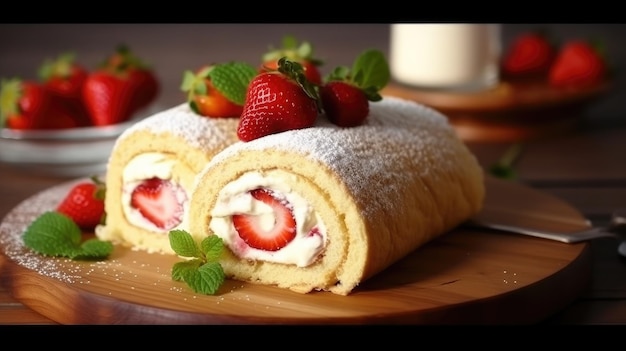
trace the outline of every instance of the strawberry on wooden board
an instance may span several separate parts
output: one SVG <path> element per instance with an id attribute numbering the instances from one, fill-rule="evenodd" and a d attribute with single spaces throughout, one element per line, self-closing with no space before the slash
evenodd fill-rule
<path id="1" fill-rule="evenodd" d="M 270 47 L 266 53 L 262 55 L 262 64 L 259 72 L 269 71 L 278 69 L 278 60 L 284 57 L 291 61 L 296 61 L 302 65 L 305 73 L 306 78 L 314 84 L 319 85 L 322 83 L 320 68 L 323 64 L 323 61 L 315 57 L 313 47 L 310 42 L 306 41 L 299 42 L 294 36 L 287 35 L 282 38 L 281 48 L 276 48 Z"/>
<path id="2" fill-rule="evenodd" d="M 556 46 L 551 41 L 546 32 L 541 30 L 536 30 L 519 35 L 511 44 L 503 56 L 501 63 L 501 72 L 504 78 L 545 78 L 552 64 L 556 54 Z"/>
<path id="3" fill-rule="evenodd" d="M 180 89 L 187 94 L 187 101 L 191 109 L 199 115 L 213 118 L 232 117 L 240 117 L 242 112 L 248 85 L 252 79 L 256 76 L 257 72 L 255 68 L 249 64 L 237 62 L 229 62 L 229 63 L 209 65 L 204 66 L 194 73 L 189 70 L 184 71 L 183 78 Z"/>
<path id="4" fill-rule="evenodd" d="M 387 84 L 390 79 L 390 70 L 383 53 L 377 50 L 366 50 L 357 57 L 351 68 L 339 66 L 325 79 L 325 83 L 320 88 L 320 96 L 323 109 L 331 122 L 342 127 L 352 127 L 361 125 L 369 114 L 369 101 L 379 101 L 383 98 L 379 93 Z"/>
<path id="5" fill-rule="evenodd" d="M 131 197 L 131 207 L 137 209 L 141 215 L 162 230 L 170 230 L 180 224 L 183 218 L 184 209 L 178 198 L 179 189 L 170 181 L 154 177 L 143 181 L 133 190 Z"/>
<path id="6" fill-rule="evenodd" d="M 565 43 L 560 50 L 549 72 L 549 85 L 556 87 L 583 87 L 597 84 L 606 79 L 608 71 L 607 64 L 599 46 L 593 45 L 591 42 L 583 40 L 572 40 Z"/>
<path id="7" fill-rule="evenodd" d="M 78 125 L 69 111 L 55 99 L 48 89 L 38 82 L 23 80 L 16 78 L 3 80 L 0 84 L 0 125 L 12 129 L 38 130 L 43 129 L 60 129 L 77 127 Z"/>
<path id="8" fill-rule="evenodd" d="M 89 231 L 93 231 L 96 226 L 103 222 L 105 213 L 104 208 L 105 184 L 95 176 L 89 181 L 81 182 L 73 186 L 58 205 L 56 211 L 65 215 L 72 219 L 82 230 Z"/>
<path id="9" fill-rule="evenodd" d="M 241 239 L 251 247 L 261 250 L 270 251 L 277 251 L 284 247 L 295 238 L 296 232 L 296 222 L 291 209 L 291 205 L 284 199 L 278 198 L 273 191 L 263 188 L 259 188 L 249 192 L 255 199 L 264 203 L 272 208 L 274 219 L 273 225 L 264 225 L 257 216 L 242 214 L 236 214 L 232 216 L 233 224 Z"/>
<path id="10" fill-rule="evenodd" d="M 299 129 L 313 126 L 320 110 L 318 89 L 304 76 L 302 65 L 296 62 L 281 58 L 278 67 L 278 71 L 273 71 L 260 73 L 250 82 L 247 93 L 242 114 L 238 125 L 237 132 L 239 139 L 243 141 L 248 141 L 268 135 L 290 130 Z"/>
<path id="11" fill-rule="evenodd" d="M 49 89 L 54 96 L 61 101 L 60 103 L 65 104 L 79 126 L 85 126 L 92 125 L 86 109 L 83 103 L 82 94 L 82 89 L 85 81 L 88 75 L 88 71 L 83 66 L 76 62 L 74 53 L 65 53 L 60 55 L 55 60 L 46 60 L 40 67 L 38 73 L 40 79 L 45 87 Z"/>

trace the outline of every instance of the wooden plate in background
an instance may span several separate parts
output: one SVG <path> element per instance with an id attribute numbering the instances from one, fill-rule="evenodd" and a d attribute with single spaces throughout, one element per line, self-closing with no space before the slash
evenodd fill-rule
<path id="1" fill-rule="evenodd" d="M 184 283 L 171 281 L 170 269 L 177 259 L 170 256 L 128 250 L 117 246 L 109 259 L 101 262 L 82 262 L 43 257 L 32 253 L 21 244 L 21 234 L 34 218 L 55 206 L 74 182 L 69 182 L 40 193 L 22 202 L 6 216 L 0 226 L 0 265 L 2 282 L 16 299 L 44 316 L 63 324 L 377 324 L 386 323 L 437 324 L 513 324 L 538 322 L 568 305 L 587 288 L 591 277 L 590 249 L 587 243 L 569 244 L 513 234 L 459 228 L 424 246 L 355 289 L 350 296 L 341 296 L 326 292 L 299 294 L 288 290 L 227 280 L 216 296 L 194 294 Z M 568 230 L 584 229 L 589 225 L 579 212 L 563 201 L 520 184 L 489 178 L 485 213 L 496 213 L 506 209 L 529 226 L 542 227 L 549 221 L 551 229 Z"/>
<path id="2" fill-rule="evenodd" d="M 448 116 L 461 138 L 467 141 L 510 142 L 561 135 L 575 131 L 589 106 L 610 91 L 612 84 L 608 81 L 584 88 L 554 88 L 542 81 L 524 81 L 504 80 L 493 88 L 477 92 L 453 92 L 437 90 L 423 90 L 396 83 L 389 84 L 381 93 L 384 95 L 395 96 L 415 101 L 433 108 Z"/>

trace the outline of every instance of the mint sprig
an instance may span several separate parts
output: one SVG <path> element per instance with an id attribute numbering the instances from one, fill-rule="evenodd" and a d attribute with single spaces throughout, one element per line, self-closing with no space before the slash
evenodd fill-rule
<path id="1" fill-rule="evenodd" d="M 174 252 L 180 256 L 190 258 L 189 260 L 175 263 L 172 269 L 172 279 L 176 281 L 184 281 L 194 292 L 209 295 L 213 295 L 219 290 L 225 279 L 225 274 L 219 260 L 223 250 L 224 245 L 222 239 L 215 235 L 208 236 L 198 245 L 197 243 L 189 233 L 183 230 L 171 230 L 169 234 L 170 245 Z"/>
<path id="2" fill-rule="evenodd" d="M 94 239 L 82 240 L 82 231 L 74 221 L 65 215 L 55 211 L 48 211 L 36 218 L 28 227 L 23 235 L 24 244 L 31 249 L 39 254 L 54 257 L 67 257 L 73 260 L 95 260 L 107 258 L 113 250 L 113 244 L 107 241 L 102 241 L 98 239 Z"/>

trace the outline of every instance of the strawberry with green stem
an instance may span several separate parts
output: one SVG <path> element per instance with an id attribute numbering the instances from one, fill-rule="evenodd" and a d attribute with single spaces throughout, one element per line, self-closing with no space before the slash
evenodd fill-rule
<path id="1" fill-rule="evenodd" d="M 61 105 L 43 85 L 38 82 L 14 78 L 10 79 L 3 79 L 0 85 L 0 126 L 6 127 L 11 129 L 30 130 L 71 128 L 78 126 L 74 118 L 65 106 Z"/>
<path id="2" fill-rule="evenodd" d="M 257 73 L 255 68 L 248 64 L 237 62 L 229 62 L 229 63 L 209 65 L 201 67 L 196 73 L 186 69 L 183 75 L 183 80 L 180 87 L 182 91 L 187 93 L 187 101 L 191 109 L 199 115 L 213 118 L 230 117 L 240 117 L 242 112 L 248 85 Z"/>
<path id="3" fill-rule="evenodd" d="M 317 89 L 305 76 L 302 65 L 297 62 L 288 60 L 284 57 L 278 61 L 278 70 L 265 72 L 259 74 L 253 78 L 249 85 L 244 104 L 244 108 L 237 129 L 237 134 L 240 140 L 247 142 L 261 137 L 290 130 L 299 129 L 313 126 L 320 111 L 319 96 Z"/>
<path id="4" fill-rule="evenodd" d="M 38 74 L 41 81 L 46 88 L 49 89 L 54 96 L 67 106 L 79 126 L 89 126 L 91 122 L 83 102 L 82 95 L 82 89 L 85 81 L 89 73 L 86 69 L 76 61 L 76 57 L 74 53 L 69 52 L 59 55 L 58 58 L 45 60 L 39 69 Z"/>
<path id="5" fill-rule="evenodd" d="M 82 94 L 85 105 L 94 126 L 103 126 L 117 124 L 128 120 L 139 110 L 145 107 L 155 99 L 159 90 L 159 84 L 153 72 L 138 58 L 129 51 L 125 46 L 120 46 L 115 53 L 108 57 L 100 67 L 90 73 L 84 84 Z"/>
<path id="6" fill-rule="evenodd" d="M 104 202 L 106 190 L 105 184 L 97 177 L 93 176 L 90 181 L 81 182 L 73 186 L 58 205 L 56 211 L 65 215 L 72 219 L 82 230 L 89 231 L 93 231 L 96 226 L 103 222 L 105 213 L 104 206 Z"/>
<path id="7" fill-rule="evenodd" d="M 285 56 L 288 60 L 300 63 L 303 67 L 307 79 L 315 85 L 320 85 L 322 81 L 320 69 L 324 62 L 314 56 L 314 50 L 312 44 L 307 41 L 303 41 L 299 42 L 294 36 L 289 35 L 283 37 L 280 48 L 271 48 L 262 57 L 262 65 L 260 69 L 261 72 L 275 70 L 278 68 L 278 61 Z"/>
<path id="8" fill-rule="evenodd" d="M 357 57 L 351 68 L 339 66 L 326 78 L 325 82 L 320 88 L 320 97 L 324 111 L 331 122 L 342 127 L 353 127 L 362 124 L 369 113 L 369 101 L 379 101 L 383 99 L 379 93 L 387 84 L 391 78 L 388 64 L 382 52 L 375 50 L 366 50 Z"/>

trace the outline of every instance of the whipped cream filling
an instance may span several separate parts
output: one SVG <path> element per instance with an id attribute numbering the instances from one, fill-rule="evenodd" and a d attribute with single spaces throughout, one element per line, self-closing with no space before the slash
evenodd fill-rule
<path id="1" fill-rule="evenodd" d="M 123 189 L 122 190 L 121 203 L 125 216 L 130 223 L 137 227 L 154 232 L 168 232 L 173 229 L 182 229 L 187 230 L 189 221 L 188 216 L 189 198 L 183 186 L 173 179 L 173 169 L 179 161 L 172 156 L 163 153 L 153 152 L 149 152 L 138 155 L 128 162 L 124 168 L 122 174 Z M 172 228 L 162 229 L 156 226 L 142 215 L 139 210 L 131 206 L 131 199 L 132 193 L 137 186 L 143 181 L 154 177 L 172 181 L 176 191 L 176 197 L 178 202 L 183 205 L 183 215 L 182 220 L 179 224 Z"/>
<path id="2" fill-rule="evenodd" d="M 220 192 L 215 206 L 211 213 L 212 218 L 209 225 L 210 230 L 221 238 L 234 254 L 243 259 L 258 260 L 286 264 L 293 264 L 299 267 L 305 267 L 315 262 L 324 250 L 327 240 L 326 228 L 320 217 L 313 207 L 301 196 L 289 187 L 286 177 L 295 178 L 295 175 L 276 170 L 266 172 L 252 171 L 227 184 Z M 265 251 L 248 246 L 235 229 L 232 219 L 232 214 L 245 214 L 259 217 L 263 227 L 271 228 L 275 221 L 272 208 L 266 204 L 255 199 L 249 192 L 258 188 L 268 188 L 289 202 L 296 222 L 296 237 L 284 247 L 276 251 Z"/>

